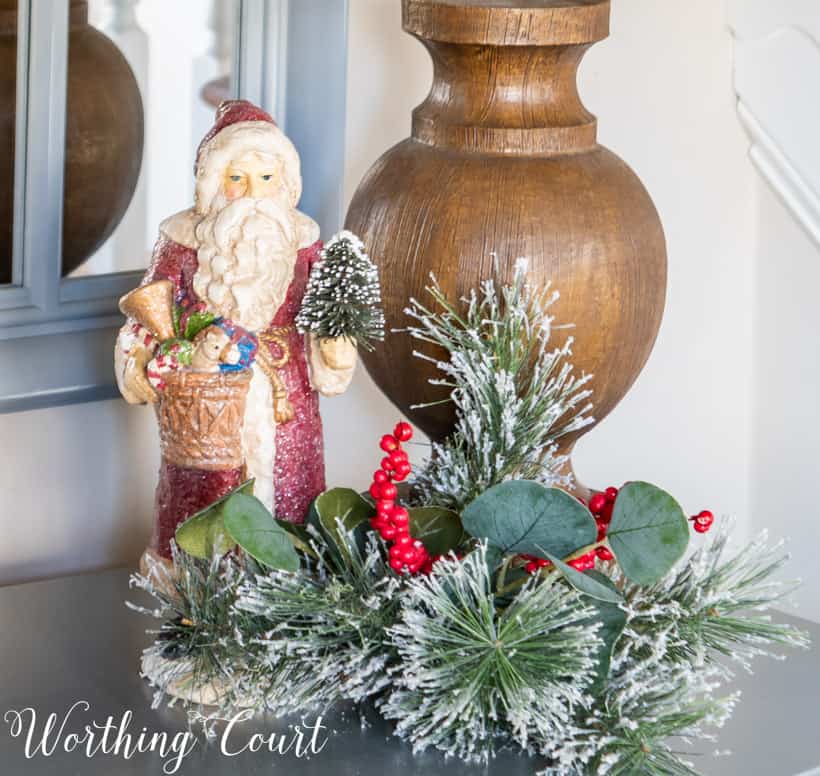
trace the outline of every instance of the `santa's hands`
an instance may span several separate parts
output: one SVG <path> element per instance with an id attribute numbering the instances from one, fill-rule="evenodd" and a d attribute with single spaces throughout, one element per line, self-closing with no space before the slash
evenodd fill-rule
<path id="1" fill-rule="evenodd" d="M 321 339 L 311 334 L 308 338 L 308 356 L 311 383 L 315 390 L 325 396 L 336 396 L 342 393 L 348 388 L 353 376 L 357 360 L 357 352 L 353 342 L 344 338 L 332 339 Z"/>
<path id="2" fill-rule="evenodd" d="M 339 337 L 335 338 L 319 339 L 319 350 L 325 365 L 332 370 L 343 371 L 349 370 L 355 368 L 357 357 L 357 350 L 354 342 L 346 337 Z"/>
<path id="3" fill-rule="evenodd" d="M 122 395 L 128 402 L 133 404 L 156 403 L 159 399 L 158 394 L 149 382 L 146 372 L 146 366 L 153 356 L 151 349 L 136 346 L 130 353 L 125 360 L 122 371 L 118 376 L 119 385 Z"/>

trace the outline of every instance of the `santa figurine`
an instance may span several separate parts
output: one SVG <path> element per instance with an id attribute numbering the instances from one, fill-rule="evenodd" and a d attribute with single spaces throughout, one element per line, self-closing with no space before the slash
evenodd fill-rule
<path id="1" fill-rule="evenodd" d="M 351 381 L 357 358 L 355 343 L 345 338 L 320 342 L 311 334 L 300 334 L 294 325 L 313 264 L 318 260 L 321 248 L 318 224 L 297 209 L 301 193 L 300 159 L 294 146 L 265 111 L 244 100 L 231 100 L 218 107 L 215 124 L 197 148 L 195 206 L 164 220 L 143 285 L 167 286 L 156 281 L 171 281 L 176 309 L 214 316 L 226 332 L 247 332 L 258 348 L 244 387 L 244 418 L 240 418 L 241 464 L 224 466 L 181 465 L 164 454 L 156 498 L 156 521 L 148 556 L 170 559 L 170 543 L 180 522 L 252 477 L 255 481 L 254 493 L 278 518 L 301 523 L 313 498 L 325 488 L 323 442 L 318 393 L 329 397 L 342 393 Z M 129 319 L 117 339 L 115 362 L 118 385 L 125 399 L 133 404 L 162 402 L 162 396 L 146 372 L 158 353 L 159 339 L 134 319 Z M 204 380 L 209 370 L 190 370 Z"/>

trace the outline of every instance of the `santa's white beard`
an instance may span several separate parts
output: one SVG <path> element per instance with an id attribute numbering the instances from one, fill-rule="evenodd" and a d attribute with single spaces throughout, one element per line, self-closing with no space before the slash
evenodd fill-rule
<path id="1" fill-rule="evenodd" d="M 219 196 L 211 212 L 195 227 L 198 246 L 198 269 L 193 280 L 194 290 L 212 311 L 253 332 L 265 331 L 284 300 L 293 276 L 298 250 L 298 231 L 295 211 L 289 204 L 269 199 L 240 198 L 230 202 Z"/>

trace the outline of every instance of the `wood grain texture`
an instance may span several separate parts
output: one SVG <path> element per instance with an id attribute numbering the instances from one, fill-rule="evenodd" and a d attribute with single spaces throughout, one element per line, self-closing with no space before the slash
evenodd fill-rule
<path id="1" fill-rule="evenodd" d="M 388 151 L 368 172 L 351 202 L 345 226 L 360 235 L 381 271 L 388 327 L 401 328 L 409 322 L 403 311 L 410 296 L 424 301 L 431 271 L 452 299 L 464 294 L 487 278 L 510 281 L 518 257 L 528 258 L 533 283 L 551 283 L 562 295 L 555 307 L 556 323 L 575 323 L 574 329 L 556 331 L 556 343 L 568 335 L 575 338 L 575 369 L 594 374 L 595 419 L 602 420 L 626 394 L 647 360 L 661 322 L 666 288 L 666 255 L 663 231 L 654 205 L 638 178 L 622 160 L 596 142 L 596 119 L 583 107 L 576 88 L 576 69 L 587 47 L 608 33 L 609 1 L 599 1 L 403 0 L 404 27 L 424 44 L 434 61 L 434 81 L 428 98 L 413 113 L 413 136 Z M 443 391 L 427 384 L 437 370 L 411 354 L 419 343 L 396 333 L 363 360 L 377 384 L 396 405 L 434 439 L 451 432 L 454 418 L 451 405 L 411 410 L 411 405 L 442 399 Z"/>

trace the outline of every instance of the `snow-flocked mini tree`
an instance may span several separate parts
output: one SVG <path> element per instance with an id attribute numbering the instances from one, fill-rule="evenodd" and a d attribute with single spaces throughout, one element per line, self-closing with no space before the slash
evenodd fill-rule
<path id="1" fill-rule="evenodd" d="M 372 351 L 372 341 L 384 339 L 384 315 L 382 310 L 378 270 L 367 254 L 360 239 L 348 231 L 342 231 L 327 243 L 321 255 L 321 259 L 312 270 L 301 309 L 296 320 L 297 328 L 304 333 L 311 333 L 323 339 L 345 337 Z"/>

